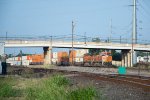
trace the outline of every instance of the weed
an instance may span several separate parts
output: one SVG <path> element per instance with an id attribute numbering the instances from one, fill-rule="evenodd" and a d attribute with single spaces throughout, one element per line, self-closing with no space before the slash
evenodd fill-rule
<path id="1" fill-rule="evenodd" d="M 43 80 L 38 84 L 31 87 L 27 88 L 27 99 L 32 100 L 36 100 L 34 99 L 41 100 L 65 100 L 67 99 L 66 96 L 67 98 L 66 94 L 67 92 L 65 86 L 70 82 L 65 78 L 61 76 L 57 75 L 55 76 L 54 77 Z"/>
<path id="2" fill-rule="evenodd" d="M 11 98 L 18 97 L 24 97 L 28 100 L 92 100 L 97 99 L 97 92 L 94 88 L 90 87 L 79 88 L 73 89 L 75 88 L 70 88 L 70 84 L 69 80 L 61 75 L 54 75 L 53 77 L 45 78 L 38 80 L 37 79 L 33 81 L 34 80 L 30 81 L 28 86 L 27 84 L 25 88 L 21 89 L 14 88 L 14 85 L 16 88 L 16 83 L 17 79 L 9 77 L 4 78 L 0 78 L 0 98 L 1 100 L 4 99 L 11 97 Z M 32 85 L 30 85 L 31 84 L 32 82 Z"/>
<path id="3" fill-rule="evenodd" d="M 51 81 L 53 82 L 51 83 L 54 83 L 59 86 L 66 85 L 70 84 L 69 83 L 69 80 L 66 78 L 59 75 L 54 75 L 56 76 L 52 77 Z"/>
<path id="4" fill-rule="evenodd" d="M 70 94 L 68 95 L 70 99 L 71 100 L 94 100 L 97 95 L 96 90 L 94 88 L 90 87 L 86 88 L 80 88 L 70 92 Z"/>
<path id="5" fill-rule="evenodd" d="M 31 87 L 27 88 L 27 99 L 30 100 L 36 100 L 34 99 L 39 100 L 91 100 L 95 99 L 96 98 L 93 98 L 97 96 L 96 91 L 95 89 L 91 87 L 85 88 L 80 88 L 75 90 L 71 90 L 69 87 L 69 80 L 66 78 L 59 75 L 56 75 L 51 78 L 45 79 L 41 82 L 36 85 L 35 85 Z"/>

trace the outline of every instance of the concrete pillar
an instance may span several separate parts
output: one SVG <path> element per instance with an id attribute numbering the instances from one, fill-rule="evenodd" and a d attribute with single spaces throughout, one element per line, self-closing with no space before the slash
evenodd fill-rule
<path id="1" fill-rule="evenodd" d="M 123 49 L 122 52 L 122 58 L 121 65 L 124 66 L 125 66 L 125 55 Z"/>
<path id="2" fill-rule="evenodd" d="M 128 61 L 127 52 L 125 52 L 125 67 L 128 67 Z"/>
<path id="3" fill-rule="evenodd" d="M 130 52 L 129 50 L 127 54 L 128 62 L 128 67 L 131 67 L 131 59 L 132 61 L 131 56 L 131 51 L 132 53 L 131 49 Z"/>
<path id="4" fill-rule="evenodd" d="M 137 55 L 136 51 L 132 50 L 134 51 L 131 50 L 131 67 L 133 67 L 133 65 L 137 63 Z"/>
<path id="5" fill-rule="evenodd" d="M 52 48 L 50 47 L 43 47 L 44 53 L 44 64 L 51 64 L 51 53 L 52 55 L 51 51 L 52 53 Z"/>
<path id="6" fill-rule="evenodd" d="M 122 50 L 122 66 L 128 67 L 128 50 Z"/>
<path id="7" fill-rule="evenodd" d="M 136 51 L 133 51 L 133 65 L 137 63 L 137 55 Z"/>

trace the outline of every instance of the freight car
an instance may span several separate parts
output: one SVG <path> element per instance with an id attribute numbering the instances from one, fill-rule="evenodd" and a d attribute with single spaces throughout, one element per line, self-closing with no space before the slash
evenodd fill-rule
<path id="1" fill-rule="evenodd" d="M 76 50 L 72 50 L 74 51 L 70 50 L 69 53 L 69 63 L 71 66 L 73 62 L 73 65 L 79 66 L 83 66 L 83 58 L 84 54 L 88 53 L 88 49 L 80 49 Z"/>
<path id="2" fill-rule="evenodd" d="M 43 65 L 44 61 L 44 55 L 42 54 L 36 54 L 31 56 L 32 62 L 31 60 L 30 65 Z"/>
<path id="3" fill-rule="evenodd" d="M 73 60 L 73 64 L 79 66 L 111 66 L 112 64 L 112 57 L 110 52 L 102 52 L 98 55 L 92 55 L 86 52 L 89 52 L 87 51 L 83 51 L 82 49 L 82 55 L 80 51 L 79 53 L 79 50 L 73 50 L 75 51 L 70 51 L 69 54 L 69 62 L 71 66 Z M 73 59 L 72 57 L 73 55 Z"/>
<path id="4" fill-rule="evenodd" d="M 85 54 L 83 58 L 83 66 L 111 66 L 112 64 L 112 58 L 111 53 L 107 52 L 103 52 L 98 55 L 95 55 Z"/>
<path id="5" fill-rule="evenodd" d="M 111 66 L 112 64 L 112 57 L 110 52 L 102 52 L 98 55 L 92 55 L 88 54 L 88 50 L 70 50 L 68 55 L 68 52 L 58 52 L 53 54 L 53 59 L 52 57 L 53 64 L 65 66 L 70 65 L 72 65 L 73 62 L 73 65 L 80 66 Z"/>
<path id="6" fill-rule="evenodd" d="M 56 64 L 60 66 L 60 65 L 64 66 L 68 66 L 69 64 L 69 56 L 67 52 L 59 52 L 57 53 L 58 59 L 56 63 Z"/>

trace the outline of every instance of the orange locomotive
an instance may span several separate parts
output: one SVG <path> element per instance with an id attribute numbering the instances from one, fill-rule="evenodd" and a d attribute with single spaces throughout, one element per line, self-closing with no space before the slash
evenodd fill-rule
<path id="1" fill-rule="evenodd" d="M 67 52 L 58 52 L 58 60 L 57 65 L 61 65 L 65 66 L 69 65 L 69 56 Z"/>
<path id="2" fill-rule="evenodd" d="M 83 58 L 83 66 L 108 66 L 112 65 L 112 57 L 110 52 L 101 52 L 99 55 L 95 55 L 85 54 Z"/>
<path id="3" fill-rule="evenodd" d="M 44 55 L 42 54 L 36 54 L 31 56 L 32 60 L 33 61 L 29 63 L 32 65 L 40 65 L 44 63 Z"/>

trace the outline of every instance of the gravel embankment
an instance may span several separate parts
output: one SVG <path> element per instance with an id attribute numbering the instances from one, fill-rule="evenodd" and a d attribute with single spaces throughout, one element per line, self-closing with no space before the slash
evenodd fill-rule
<path id="1" fill-rule="evenodd" d="M 89 77 L 80 76 L 74 75 L 76 76 L 69 76 L 69 79 L 72 81 L 73 85 L 74 87 L 74 85 L 78 87 L 79 86 L 93 86 L 95 87 L 97 91 L 100 91 L 97 93 L 101 93 L 103 94 L 102 97 L 104 100 L 150 100 L 150 92 L 143 91 L 143 90 L 137 87 L 134 87 L 130 85 L 124 84 L 115 83 L 106 81 L 98 80 L 89 78 Z"/>

